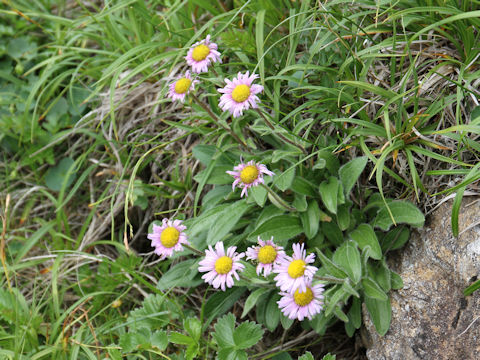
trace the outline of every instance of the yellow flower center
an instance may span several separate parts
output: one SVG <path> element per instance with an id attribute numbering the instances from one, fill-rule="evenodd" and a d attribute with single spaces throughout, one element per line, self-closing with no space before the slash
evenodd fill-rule
<path id="1" fill-rule="evenodd" d="M 298 260 L 293 260 L 290 264 L 287 271 L 290 277 L 293 278 L 297 278 L 304 275 L 305 268 L 306 264 L 303 260 L 297 259 Z"/>
<path id="2" fill-rule="evenodd" d="M 254 165 L 247 165 L 240 173 L 240 177 L 241 181 L 245 184 L 250 184 L 255 181 L 258 177 L 258 170 L 256 166 Z"/>
<path id="3" fill-rule="evenodd" d="M 210 51 L 209 47 L 203 44 L 202 44 L 195 47 L 192 53 L 192 57 L 196 62 L 204 60 L 208 55 L 209 55 Z"/>
<path id="4" fill-rule="evenodd" d="M 250 87 L 244 84 L 240 84 L 242 85 L 237 85 L 234 89 L 231 96 L 234 101 L 238 103 L 245 102 L 243 101 L 247 100 L 250 95 Z"/>
<path id="5" fill-rule="evenodd" d="M 221 256 L 223 257 L 218 258 L 215 263 L 215 269 L 218 274 L 226 274 L 232 269 L 233 261 L 230 257 L 226 256 Z"/>
<path id="6" fill-rule="evenodd" d="M 307 287 L 306 291 L 301 293 L 300 294 L 299 289 L 296 290 L 294 294 L 294 301 L 297 305 L 301 306 L 305 306 L 309 304 L 310 304 L 314 297 L 313 293 L 311 289 Z"/>
<path id="7" fill-rule="evenodd" d="M 172 227 L 167 227 L 166 229 L 162 231 L 160 238 L 161 242 L 166 248 L 170 248 L 176 245 L 177 244 L 179 239 L 180 233 L 176 228 Z"/>
<path id="8" fill-rule="evenodd" d="M 258 259 L 260 263 L 265 264 L 269 264 L 273 263 L 277 256 L 277 252 L 274 247 L 270 245 L 266 245 L 261 248 L 258 253 Z"/>
<path id="9" fill-rule="evenodd" d="M 174 89 L 177 94 L 183 94 L 187 92 L 191 84 L 192 80 L 187 78 L 181 78 L 175 83 L 175 87 Z"/>

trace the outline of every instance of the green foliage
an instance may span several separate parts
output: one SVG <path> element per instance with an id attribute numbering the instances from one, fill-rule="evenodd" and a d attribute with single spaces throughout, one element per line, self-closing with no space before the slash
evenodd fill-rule
<path id="1" fill-rule="evenodd" d="M 412 227 L 424 226 L 424 216 L 408 198 L 423 202 L 426 196 L 457 192 L 452 211 L 452 231 L 458 236 L 458 214 L 465 190 L 479 179 L 479 119 L 478 94 L 473 90 L 478 78 L 479 8 L 477 2 L 401 0 L 397 2 L 328 2 L 322 5 L 306 1 L 117 1 L 88 6 L 48 0 L 37 1 L 11 0 L 0 11 L 0 129 L 2 208 L 7 192 L 16 199 L 7 224 L 5 273 L 14 289 L 0 289 L 0 347 L 5 357 L 46 358 L 143 358 L 167 356 L 172 359 L 212 358 L 216 352 L 220 359 L 246 359 L 252 345 L 269 352 L 261 338 L 283 327 L 287 336 L 295 336 L 293 321 L 280 314 L 273 277 L 257 276 L 254 265 L 245 262 L 241 280 L 225 292 L 207 290 L 198 271 L 198 262 L 188 250 L 152 267 L 144 249 L 152 250 L 143 233 L 154 216 L 186 218 L 187 236 L 200 252 L 219 241 L 244 251 L 258 240 L 272 238 L 289 252 L 293 243 L 304 243 L 309 253 L 316 252 L 317 280 L 326 284 L 324 311 L 301 326 L 322 335 L 339 320 L 350 337 L 362 326 L 361 308 L 364 303 L 378 332 L 383 335 L 389 328 L 391 314 L 389 292 L 403 286 L 400 276 L 387 268 L 386 255 L 406 244 Z M 224 64 L 215 64 L 215 71 L 199 75 L 195 94 L 211 113 L 187 96 L 184 106 L 173 105 L 165 99 L 170 80 L 183 72 L 186 49 L 209 34 L 219 46 Z M 264 85 L 259 113 L 248 109 L 241 118 L 232 119 L 218 108 L 218 90 L 224 79 L 246 70 L 259 74 L 258 84 Z M 277 175 L 265 178 L 265 187 L 250 188 L 246 199 L 231 189 L 232 177 L 226 173 L 242 159 L 264 163 Z M 431 180 L 439 176 L 454 177 L 457 184 L 436 189 Z M 100 227 L 104 229 L 90 244 L 83 241 Z M 142 256 L 124 255 L 127 242 Z M 159 177 L 158 171 L 172 162 L 174 170 Z M 466 296 L 479 288 L 479 280 L 465 290 Z M 240 314 L 258 322 L 234 320 Z M 431 52 L 441 44 L 446 53 Z M 182 142 L 181 151 L 169 145 Z M 309 352 L 298 359 L 314 359 Z"/>
<path id="2" fill-rule="evenodd" d="M 247 354 L 245 350 L 253 346 L 262 338 L 263 332 L 260 325 L 250 321 L 244 321 L 239 326 L 235 327 L 235 316 L 230 313 L 218 319 L 213 336 L 219 347 L 218 358 L 222 360 L 233 359 L 248 359 Z"/>

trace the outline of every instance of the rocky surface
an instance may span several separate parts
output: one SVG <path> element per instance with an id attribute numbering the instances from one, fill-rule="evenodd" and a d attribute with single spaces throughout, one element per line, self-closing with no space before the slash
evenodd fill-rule
<path id="1" fill-rule="evenodd" d="M 480 273 L 480 199 L 464 199 L 459 218 L 460 237 L 453 237 L 450 226 L 451 202 L 443 204 L 428 219 L 424 229 L 414 233 L 405 247 L 391 256 L 390 267 L 402 276 L 404 288 L 398 291 L 391 291 L 392 313 L 391 328 L 383 338 L 378 335 L 364 308 L 364 316 L 369 345 L 367 356 L 370 360 L 465 359 L 480 359 L 480 290 L 466 298 L 462 295 L 464 288 L 472 283 Z"/>

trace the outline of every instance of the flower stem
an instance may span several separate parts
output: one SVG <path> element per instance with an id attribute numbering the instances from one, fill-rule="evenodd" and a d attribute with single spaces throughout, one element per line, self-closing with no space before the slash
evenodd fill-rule
<path id="1" fill-rule="evenodd" d="M 219 118 L 213 113 L 209 107 L 194 95 L 192 94 L 193 99 L 195 100 L 197 104 L 201 106 L 210 116 L 213 120 L 225 130 L 230 133 L 231 136 L 242 146 L 249 152 L 250 152 L 246 143 L 238 137 L 238 135 L 234 133 L 232 129 L 230 127 L 226 126 L 221 123 Z"/>
<path id="2" fill-rule="evenodd" d="M 266 189 L 268 193 L 274 197 L 277 202 L 287 210 L 292 212 L 296 212 L 298 210 L 293 207 L 289 206 L 283 199 L 270 188 L 264 184 L 260 184 L 262 187 Z"/>
<path id="3" fill-rule="evenodd" d="M 187 244 L 182 244 L 182 246 L 190 250 L 196 254 L 203 257 L 204 255 L 205 257 L 205 253 L 204 253 L 197 249 Z"/>
<path id="4" fill-rule="evenodd" d="M 305 149 L 302 145 L 296 143 L 287 138 L 282 134 L 278 132 L 274 133 L 279 136 L 281 139 L 290 144 L 298 148 L 306 155 L 308 155 L 307 151 Z M 261 110 L 257 108 L 256 110 L 258 114 L 262 117 L 265 122 L 270 129 L 275 130 L 275 128 L 274 126 L 267 117 L 263 114 Z"/>

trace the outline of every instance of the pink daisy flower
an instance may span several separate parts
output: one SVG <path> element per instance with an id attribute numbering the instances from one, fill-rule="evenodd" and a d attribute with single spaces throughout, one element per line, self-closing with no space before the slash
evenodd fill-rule
<path id="1" fill-rule="evenodd" d="M 283 251 L 283 247 L 276 245 L 273 241 L 273 235 L 270 240 L 264 241 L 258 236 L 258 242 L 260 246 L 254 246 L 247 248 L 246 255 L 248 260 L 257 260 L 258 264 L 255 270 L 258 276 L 263 271 L 266 278 L 272 271 L 274 264 L 278 262 L 282 258 L 285 256 L 285 252 Z"/>
<path id="2" fill-rule="evenodd" d="M 234 285 L 233 276 L 239 281 L 239 276 L 237 271 L 242 272 L 245 266 L 238 261 L 246 254 L 235 252 L 236 248 L 235 246 L 229 247 L 225 253 L 223 242 L 216 242 L 214 251 L 211 245 L 210 245 L 206 252 L 205 258 L 199 262 L 199 272 L 208 272 L 202 276 L 206 283 L 210 284 L 216 289 L 220 287 L 225 292 L 226 287 L 230 288 Z"/>
<path id="3" fill-rule="evenodd" d="M 293 252 L 293 257 L 287 256 L 283 257 L 274 267 L 273 272 L 278 274 L 274 279 L 278 287 L 283 291 L 292 294 L 298 289 L 302 292 L 306 292 L 307 284 L 312 281 L 314 275 L 318 269 L 314 266 L 306 265 L 314 262 L 315 254 L 306 255 L 306 251 L 304 248 L 304 244 L 292 244 Z"/>
<path id="4" fill-rule="evenodd" d="M 265 174 L 271 176 L 275 175 L 271 170 L 270 172 L 264 164 L 256 163 L 252 160 L 247 163 L 241 163 L 234 167 L 234 171 L 226 171 L 228 174 L 233 176 L 235 180 L 232 185 L 232 189 L 234 190 L 236 186 L 243 189 L 241 193 L 241 198 L 244 195 L 248 196 L 248 188 L 259 185 L 260 183 L 264 183 L 263 175 Z"/>
<path id="5" fill-rule="evenodd" d="M 187 70 L 184 76 L 180 78 L 171 84 L 170 83 L 169 88 L 168 97 L 174 101 L 179 99 L 183 103 L 186 95 L 189 91 L 194 89 L 194 85 L 199 81 L 197 80 L 192 80 L 192 78 L 189 71 Z"/>
<path id="6" fill-rule="evenodd" d="M 195 73 L 202 73 L 208 71 L 208 66 L 212 63 L 219 62 L 221 63 L 220 53 L 217 50 L 217 44 L 210 42 L 210 35 L 207 35 L 206 39 L 196 43 L 190 48 L 185 58 L 188 65 L 192 67 L 192 71 Z"/>
<path id="7" fill-rule="evenodd" d="M 152 246 L 155 247 L 154 252 L 161 257 L 162 260 L 173 255 L 174 251 L 183 251 L 183 244 L 189 245 L 186 234 L 184 232 L 186 226 L 182 225 L 182 220 L 169 220 L 164 218 L 161 227 L 153 223 L 153 233 L 149 233 L 147 237 L 152 241 Z"/>
<path id="8" fill-rule="evenodd" d="M 324 297 L 322 294 L 324 291 L 324 285 L 322 284 L 312 285 L 310 281 L 306 286 L 305 292 L 300 292 L 298 288 L 293 294 L 284 292 L 281 292 L 282 298 L 277 303 L 280 309 L 285 316 L 291 319 L 295 319 L 296 318 L 301 321 L 306 317 L 310 320 L 323 309 L 323 301 Z"/>
<path id="9" fill-rule="evenodd" d="M 245 75 L 239 72 L 237 77 L 232 80 L 225 79 L 226 85 L 224 88 L 217 90 L 224 95 L 221 96 L 219 105 L 223 111 L 230 111 L 234 118 L 243 115 L 243 110 L 249 109 L 250 107 L 257 108 L 257 103 L 261 100 L 255 95 L 263 91 L 263 86 L 254 84 L 251 83 L 259 76 L 255 74 L 249 75 L 248 70 Z"/>

